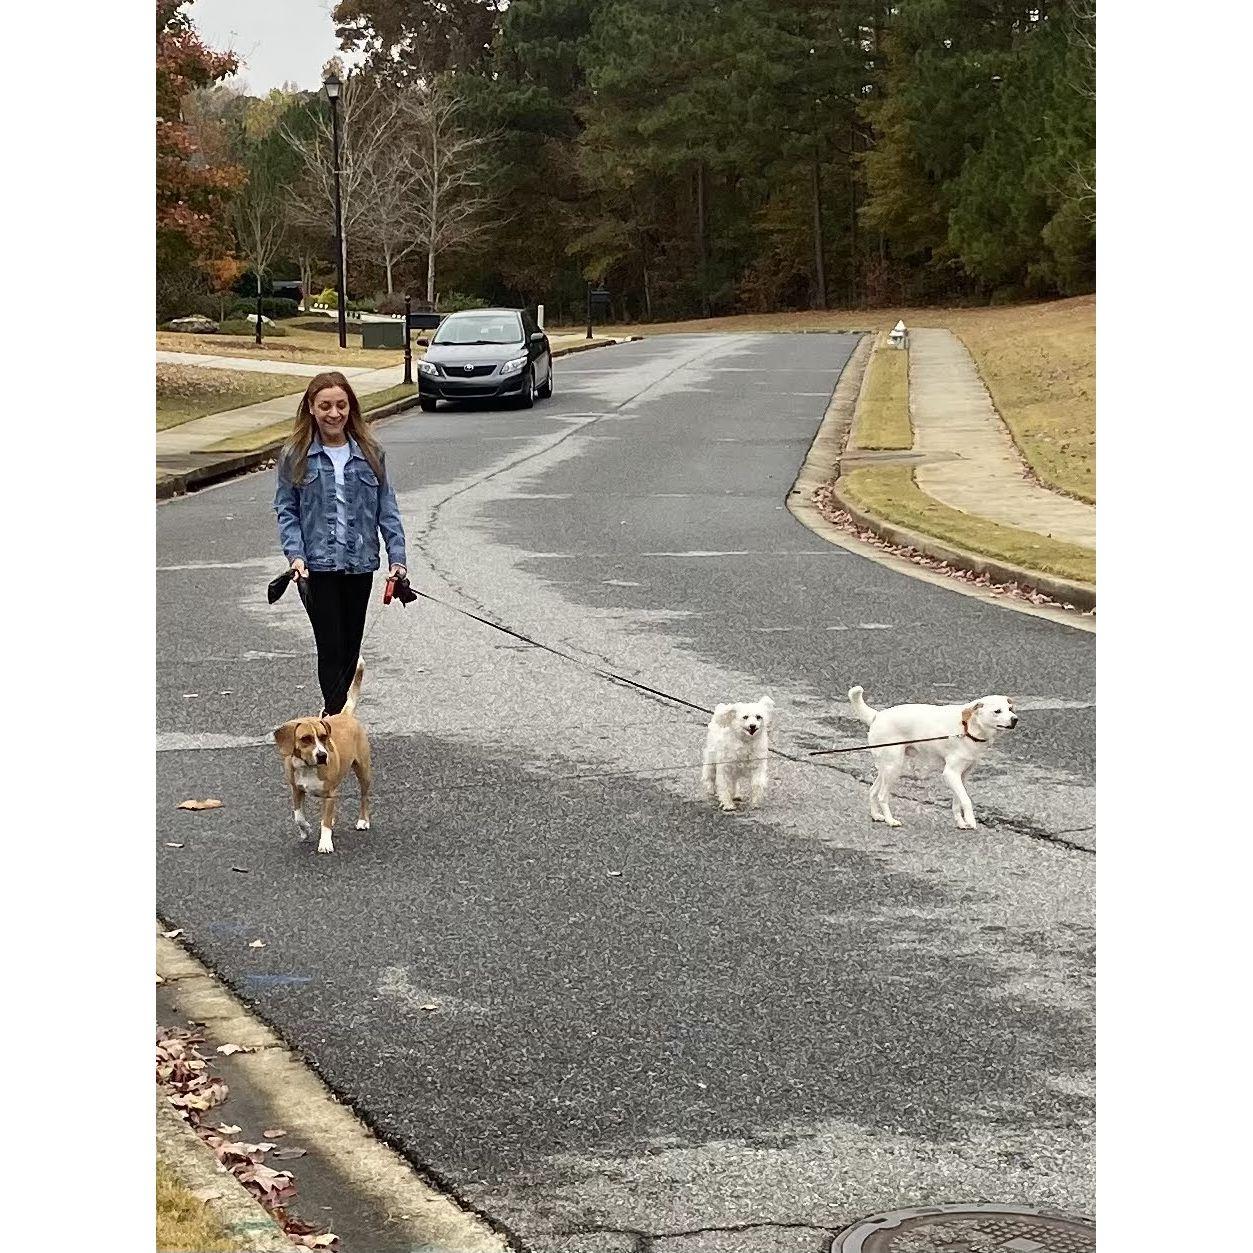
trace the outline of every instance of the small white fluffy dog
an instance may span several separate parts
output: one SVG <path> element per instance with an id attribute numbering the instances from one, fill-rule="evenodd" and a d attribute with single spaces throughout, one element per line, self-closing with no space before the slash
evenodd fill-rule
<path id="1" fill-rule="evenodd" d="M 764 797 L 768 780 L 769 729 L 773 720 L 774 703 L 767 695 L 757 701 L 717 705 L 708 725 L 703 756 L 702 781 L 707 792 L 717 796 L 722 811 L 734 811 L 737 801 L 747 798 L 753 806 L 759 805 Z"/>
<path id="2" fill-rule="evenodd" d="M 962 779 L 1002 730 L 1014 728 L 1019 720 L 1010 700 L 1004 695 L 988 695 L 968 705 L 903 704 L 878 712 L 865 703 L 861 686 L 854 687 L 847 693 L 854 712 L 868 727 L 868 744 L 872 747 L 878 773 L 870 792 L 870 817 L 892 827 L 901 826 L 889 809 L 890 792 L 904 769 L 907 757 L 916 757 L 923 766 L 941 766 L 944 779 L 953 793 L 953 812 L 958 828 L 974 829 L 976 824 L 971 801 Z M 948 737 L 928 743 L 875 748 L 876 744 L 941 736 Z"/>

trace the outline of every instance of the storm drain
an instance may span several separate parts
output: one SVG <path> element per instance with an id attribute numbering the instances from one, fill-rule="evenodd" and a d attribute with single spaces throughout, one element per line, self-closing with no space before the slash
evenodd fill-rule
<path id="1" fill-rule="evenodd" d="M 864 1219 L 835 1237 L 829 1253 L 1096 1253 L 1095 1227 L 1085 1220 L 1040 1211 L 985 1205 L 952 1205 L 900 1210 Z"/>

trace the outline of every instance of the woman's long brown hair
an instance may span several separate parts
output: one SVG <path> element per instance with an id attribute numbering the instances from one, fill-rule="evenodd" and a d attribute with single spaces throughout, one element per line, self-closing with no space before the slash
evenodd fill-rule
<path id="1" fill-rule="evenodd" d="M 384 481 L 381 450 L 377 441 L 364 421 L 357 396 L 345 376 L 340 371 L 329 371 L 317 375 L 311 379 L 301 400 L 291 434 L 282 451 L 282 463 L 290 480 L 298 485 L 304 476 L 309 449 L 317 429 L 312 407 L 317 393 L 331 387 L 341 387 L 348 397 L 349 409 L 346 431 L 358 444 L 380 483 Z"/>

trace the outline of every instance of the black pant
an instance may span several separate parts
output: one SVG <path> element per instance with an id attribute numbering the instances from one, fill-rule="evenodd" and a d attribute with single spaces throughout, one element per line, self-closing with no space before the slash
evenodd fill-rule
<path id="1" fill-rule="evenodd" d="M 318 656 L 318 676 L 327 715 L 337 714 L 343 709 L 359 655 L 373 580 L 373 573 L 309 572 L 305 591 L 304 603 L 313 628 Z"/>

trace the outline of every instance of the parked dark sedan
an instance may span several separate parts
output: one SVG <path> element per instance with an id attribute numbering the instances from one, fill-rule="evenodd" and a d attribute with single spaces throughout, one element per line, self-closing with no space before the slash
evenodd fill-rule
<path id="1" fill-rule="evenodd" d="M 524 309 L 480 309 L 454 313 L 445 318 L 432 336 L 424 358 L 418 362 L 418 379 L 421 408 L 433 412 L 439 400 L 510 398 L 526 409 L 534 405 L 534 399 L 551 397 L 553 389 L 551 349 L 548 338 Z"/>

